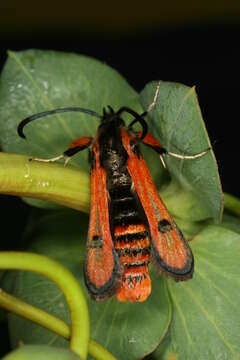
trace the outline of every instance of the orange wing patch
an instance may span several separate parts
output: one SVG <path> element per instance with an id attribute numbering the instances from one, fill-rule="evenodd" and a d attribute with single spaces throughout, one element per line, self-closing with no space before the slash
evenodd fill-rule
<path id="1" fill-rule="evenodd" d="M 174 278 L 176 281 L 181 280 L 185 280 L 192 277 L 194 262 L 191 250 L 187 242 L 163 203 L 160 197 L 149 172 L 147 165 L 141 155 L 134 153 L 130 137 L 127 131 L 123 128 L 122 133 L 123 144 L 129 156 L 127 163 L 127 167 L 133 181 L 134 186 L 147 218 L 152 242 L 151 258 L 155 267 L 158 271 Z"/>
<path id="2" fill-rule="evenodd" d="M 110 296 L 115 292 L 121 281 L 123 269 L 117 254 L 114 248 L 110 230 L 108 204 L 106 184 L 106 172 L 100 165 L 98 152 L 94 150 L 95 160 L 95 164 L 92 169 L 91 174 L 91 206 L 89 227 L 87 245 L 87 251 L 84 269 L 85 281 L 91 295 L 96 300 L 100 300 Z"/>

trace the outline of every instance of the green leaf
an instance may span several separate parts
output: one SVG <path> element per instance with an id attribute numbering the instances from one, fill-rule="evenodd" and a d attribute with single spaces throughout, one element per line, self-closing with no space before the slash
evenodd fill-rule
<path id="1" fill-rule="evenodd" d="M 75 354 L 69 350 L 65 349 L 53 348 L 55 347 L 43 345 L 42 346 L 38 345 L 25 345 L 12 352 L 3 358 L 3 360 L 43 360 L 49 359 L 50 360 L 80 360 L 80 357 Z"/>
<path id="2" fill-rule="evenodd" d="M 178 283 L 168 282 L 168 287 L 173 306 L 173 320 L 169 332 L 164 341 L 159 348 L 154 354 L 154 359 L 164 360 L 177 359 L 193 360 L 198 359 L 240 359 L 239 303 L 240 285 L 239 255 L 240 253 L 240 235 L 233 232 L 220 226 L 209 226 L 197 236 L 191 244 L 194 253 L 196 265 L 193 280 L 182 283 Z"/>
<path id="3" fill-rule="evenodd" d="M 169 151 L 183 155 L 190 155 L 198 153 L 210 147 L 210 143 L 202 117 L 195 90 L 195 86 L 191 88 L 182 84 L 166 82 L 161 81 L 158 95 L 156 105 L 148 116 L 148 122 L 151 133 L 157 137 L 163 146 Z M 223 209 L 223 198 L 219 176 L 216 161 L 213 152 L 209 151 L 205 156 L 191 160 L 182 160 L 167 156 L 166 161 L 167 167 L 172 177 L 186 192 L 190 192 L 194 194 L 198 200 L 198 204 L 195 208 L 198 212 L 200 208 L 208 209 L 208 217 L 212 217 L 216 222 L 220 221 Z M 153 82 L 146 85 L 140 96 L 140 100 L 145 110 L 153 101 L 157 82 Z"/>
<path id="4" fill-rule="evenodd" d="M 101 114 L 104 106 L 111 105 L 115 110 L 124 105 L 139 110 L 138 95 L 122 76 L 118 74 L 115 70 L 96 60 L 88 57 L 74 54 L 49 51 L 30 50 L 22 52 L 9 52 L 9 57 L 1 75 L 0 84 L 0 140 L 3 151 L 12 152 L 45 158 L 53 157 L 62 153 L 66 150 L 72 141 L 84 135 L 94 135 L 98 124 L 98 120 L 85 114 L 79 113 L 64 114 L 42 119 L 27 126 L 25 132 L 28 141 L 26 141 L 17 136 L 17 127 L 21 120 L 30 115 L 39 112 L 61 107 L 78 106 L 91 109 Z M 68 166 L 75 166 L 89 172 L 86 150 L 73 157 Z"/>
<path id="5" fill-rule="evenodd" d="M 97 302 L 91 300 L 85 288 L 82 271 L 85 248 L 85 243 L 87 236 L 87 216 L 69 210 L 51 213 L 40 219 L 32 231 L 31 238 L 34 242 L 31 248 L 32 251 L 50 256 L 69 268 L 79 280 L 86 293 L 90 310 L 91 326 L 91 337 L 96 340 L 109 350 L 119 359 L 138 359 L 153 351 L 164 338 L 171 320 L 171 308 L 166 287 L 162 279 L 152 271 L 152 292 L 148 300 L 144 303 L 119 303 L 114 297 L 107 301 Z M 64 298 L 56 286 L 42 277 L 35 274 L 19 272 L 14 281 L 16 285 L 14 295 L 59 317 L 69 323 L 69 315 Z M 67 346 L 67 341 L 26 320 L 10 315 L 9 320 L 9 325 L 11 341 L 14 346 L 20 341 L 29 344 L 51 344 L 55 346 Z M 8 287 L 14 275 L 10 274 L 7 280 Z"/>

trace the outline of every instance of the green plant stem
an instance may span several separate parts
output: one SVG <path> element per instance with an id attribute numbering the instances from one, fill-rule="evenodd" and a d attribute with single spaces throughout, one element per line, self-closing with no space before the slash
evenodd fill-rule
<path id="1" fill-rule="evenodd" d="M 89 349 L 89 354 L 93 356 L 95 359 L 100 360 L 117 360 L 112 354 L 105 349 L 102 345 L 95 341 L 91 339 L 90 338 Z M 91 352 L 90 350 L 91 347 Z"/>
<path id="2" fill-rule="evenodd" d="M 230 194 L 226 193 L 224 193 L 224 209 L 226 210 L 232 214 L 238 216 L 240 216 L 240 199 Z"/>
<path id="3" fill-rule="evenodd" d="M 63 321 L 48 313 L 25 302 L 9 294 L 0 289 L 0 307 L 17 315 L 33 321 L 38 324 L 46 328 L 67 339 L 70 339 L 70 329 L 68 325 Z M 88 349 L 89 354 L 97 360 L 116 360 L 116 358 L 102 346 L 94 340 L 90 339 Z"/>
<path id="4" fill-rule="evenodd" d="M 37 161 L 29 161 L 29 157 L 20 155 L 4 153 L 0 152 L 0 193 L 4 194 L 41 199 L 42 200 L 46 200 L 75 209 L 80 210 L 87 213 L 89 210 L 90 196 L 89 189 L 89 175 L 85 172 L 78 169 L 67 166 L 65 167 L 60 164 L 54 163 L 45 163 Z"/>
<path id="5" fill-rule="evenodd" d="M 6 310 L 20 316 L 30 320 L 50 330 L 67 339 L 71 338 L 70 337 L 70 329 L 67 324 L 63 321 L 51 315 L 46 312 L 27 303 L 7 293 L 0 289 L 0 306 Z"/>
<path id="6" fill-rule="evenodd" d="M 45 276 L 57 284 L 62 291 L 65 297 L 69 307 L 71 319 L 71 328 L 70 349 L 77 354 L 83 359 L 87 358 L 89 338 L 90 336 L 90 328 L 88 306 L 82 291 L 77 281 L 70 271 L 55 261 L 45 256 L 31 253 L 17 252 L 0 252 L 0 269 L 7 270 L 22 270 L 35 272 Z"/>

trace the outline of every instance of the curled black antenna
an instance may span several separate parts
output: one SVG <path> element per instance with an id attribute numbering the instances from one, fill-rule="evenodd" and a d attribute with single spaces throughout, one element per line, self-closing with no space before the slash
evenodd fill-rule
<path id="1" fill-rule="evenodd" d="M 142 140 L 146 135 L 148 131 L 148 127 L 146 122 L 143 117 L 144 115 L 145 117 L 145 113 L 144 113 L 140 115 L 138 113 L 131 109 L 127 107 L 123 107 L 119 109 L 116 114 L 119 115 L 123 112 L 126 112 L 130 114 L 136 118 L 129 124 L 128 129 L 131 129 L 134 124 L 138 122 L 142 127 L 142 133 L 140 139 Z"/>
<path id="2" fill-rule="evenodd" d="M 148 129 L 147 123 L 146 122 L 144 118 L 148 113 L 148 112 L 144 111 L 146 112 L 144 112 L 138 116 L 140 117 L 135 119 L 129 124 L 128 129 L 131 130 L 134 124 L 138 122 L 141 124 L 142 128 L 142 130 L 143 130 L 141 135 L 140 140 L 143 140 L 147 133 Z M 140 118 L 141 120 L 138 119 Z"/>
<path id="3" fill-rule="evenodd" d="M 47 116 L 52 115 L 59 113 L 70 112 L 80 112 L 85 113 L 92 116 L 102 119 L 102 116 L 97 113 L 96 112 L 91 110 L 78 107 L 68 107 L 64 108 L 60 108 L 48 111 L 38 113 L 30 116 L 21 121 L 17 128 L 18 134 L 21 137 L 25 139 L 27 138 L 23 132 L 23 129 L 28 123 L 40 118 Z"/>

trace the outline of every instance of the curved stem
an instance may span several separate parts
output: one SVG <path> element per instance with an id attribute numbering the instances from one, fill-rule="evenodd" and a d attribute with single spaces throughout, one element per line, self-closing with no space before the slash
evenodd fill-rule
<path id="1" fill-rule="evenodd" d="M 63 321 L 46 312 L 27 303 L 5 292 L 4 290 L 0 289 L 0 307 L 1 307 L 10 312 L 27 319 L 38 324 L 55 333 L 65 338 L 66 339 L 70 339 L 70 329 L 68 325 Z"/>
<path id="2" fill-rule="evenodd" d="M 226 193 L 224 193 L 224 209 L 231 213 L 235 215 L 240 216 L 240 199 L 230 194 Z"/>
<path id="3" fill-rule="evenodd" d="M 22 270 L 35 272 L 45 276 L 57 284 L 62 291 L 68 304 L 72 323 L 71 328 L 70 349 L 77 354 L 83 359 L 87 358 L 90 329 L 88 307 L 82 291 L 77 281 L 70 271 L 55 261 L 45 256 L 31 253 L 17 252 L 0 252 L 0 269 Z"/>
<path id="4" fill-rule="evenodd" d="M 70 339 L 70 328 L 65 322 L 60 319 L 56 317 L 17 298 L 7 293 L 0 289 L 0 307 L 17 315 L 23 317 L 36 323 L 46 328 L 67 339 Z M 116 358 L 102 346 L 94 340 L 90 339 L 88 347 L 88 351 L 91 356 L 98 360 L 116 360 Z"/>
<path id="5" fill-rule="evenodd" d="M 89 201 L 90 197 L 89 188 L 89 175 L 83 171 L 69 167 L 65 167 L 60 164 L 39 163 L 38 161 L 29 161 L 29 157 L 21 155 L 2 153 L 0 151 L 0 190 L 1 194 L 7 194 L 40 199 L 49 201 L 75 209 L 80 210 L 86 213 L 89 211 Z"/>
<path id="6" fill-rule="evenodd" d="M 112 354 L 105 349 L 102 345 L 95 341 L 91 339 L 90 338 L 89 347 L 89 354 L 93 356 L 95 359 L 100 360 L 117 360 Z"/>

